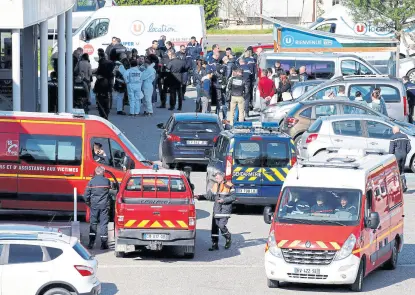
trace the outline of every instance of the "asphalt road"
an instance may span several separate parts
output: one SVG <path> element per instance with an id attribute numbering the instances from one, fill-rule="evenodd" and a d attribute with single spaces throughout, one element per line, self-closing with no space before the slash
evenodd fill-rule
<path id="1" fill-rule="evenodd" d="M 102 295 L 133 295 L 142 294 L 185 295 L 202 294 L 207 295 L 256 294 L 342 294 L 349 291 L 346 287 L 338 286 L 288 285 L 279 290 L 267 289 L 264 268 L 264 247 L 270 226 L 263 222 L 261 209 L 255 208 L 240 211 L 233 215 L 229 222 L 229 228 L 234 237 L 231 250 L 223 250 L 224 240 L 220 240 L 220 251 L 212 253 L 207 251 L 210 245 L 210 231 L 212 203 L 199 201 L 196 205 L 197 209 L 197 239 L 196 256 L 192 261 L 176 256 L 174 251 L 164 251 L 160 253 L 137 253 L 124 258 L 115 258 L 113 251 L 93 250 L 99 262 L 98 276 L 102 283 Z M 415 286 L 415 207 L 415 175 L 408 174 L 409 193 L 405 195 L 405 246 L 399 258 L 399 267 L 393 271 L 378 270 L 365 279 L 364 294 L 389 295 L 411 295 Z M 156 160 L 159 135 L 156 124 L 160 122 L 166 122 L 171 112 L 167 110 L 156 109 L 153 118 L 133 118 L 111 115 L 110 120 L 126 133 L 128 137 L 148 159 Z M 205 172 L 193 172 L 192 181 L 196 187 L 196 194 L 205 192 Z M 46 219 L 40 219 L 13 217 L 7 217 L 2 220 L 38 223 L 46 223 Z M 190 97 L 196 94 L 192 91 L 184 104 L 184 111 L 193 111 L 194 101 Z M 83 242 L 87 242 L 88 224 L 82 223 Z"/>

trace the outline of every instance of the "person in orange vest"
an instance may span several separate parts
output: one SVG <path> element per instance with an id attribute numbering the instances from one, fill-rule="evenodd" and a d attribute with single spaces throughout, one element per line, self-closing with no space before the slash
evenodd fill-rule
<path id="1" fill-rule="evenodd" d="M 212 218 L 212 227 L 211 231 L 212 245 L 209 251 L 219 250 L 218 242 L 219 240 L 219 229 L 226 240 L 225 249 L 229 249 L 231 245 L 231 235 L 227 227 L 228 219 L 230 218 L 232 211 L 232 205 L 235 200 L 235 191 L 234 187 L 232 183 L 224 179 L 224 172 L 219 171 L 214 175 L 215 179 L 215 182 L 212 187 L 207 193 L 204 197 L 208 200 L 214 201 L 213 211 Z"/>

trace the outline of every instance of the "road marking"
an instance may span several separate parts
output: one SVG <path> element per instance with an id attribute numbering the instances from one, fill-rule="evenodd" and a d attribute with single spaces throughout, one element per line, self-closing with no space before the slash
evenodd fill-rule
<path id="1" fill-rule="evenodd" d="M 98 268 L 100 269 L 104 268 L 108 269 L 121 268 L 264 268 L 264 266 L 262 265 L 233 265 L 201 264 L 182 264 L 178 265 L 156 264 L 138 264 L 136 265 L 99 265 Z M 142 262 L 142 260 L 139 261 Z"/>

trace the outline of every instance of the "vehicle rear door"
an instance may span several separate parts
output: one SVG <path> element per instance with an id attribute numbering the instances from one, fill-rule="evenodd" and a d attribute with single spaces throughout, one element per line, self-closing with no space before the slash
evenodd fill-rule
<path id="1" fill-rule="evenodd" d="M 266 136 L 262 142 L 262 158 L 261 189 L 261 197 L 277 197 L 279 194 L 284 181 L 292 165 L 291 159 L 295 157 L 295 152 L 294 147 L 289 138 L 266 138 Z"/>
<path id="2" fill-rule="evenodd" d="M 365 120 L 366 127 L 367 133 L 367 144 L 368 148 L 373 149 L 380 149 L 386 152 L 389 152 L 390 139 L 393 136 L 392 127 L 384 123 L 378 121 L 370 120 Z"/>
<path id="3" fill-rule="evenodd" d="M 179 141 L 176 146 L 178 150 L 186 153 L 186 155 L 193 155 L 198 158 L 203 158 L 206 150 L 212 149 L 214 145 L 214 141 L 217 137 L 221 131 L 218 123 L 214 122 L 186 121 L 178 121 L 173 128 L 172 133 L 179 137 L 177 140 Z"/>
<path id="4" fill-rule="evenodd" d="M 376 87 L 380 88 L 381 92 L 381 96 L 384 100 L 386 105 L 387 112 L 389 117 L 399 120 L 403 121 L 407 121 L 407 116 L 404 115 L 404 107 L 403 96 L 406 96 L 406 93 L 401 93 L 402 89 L 400 90 L 396 87 L 392 85 L 380 84 L 376 84 Z"/>
<path id="5" fill-rule="evenodd" d="M 17 198 L 17 194 L 18 188 L 17 166 L 19 162 L 19 150 L 20 146 L 19 142 L 19 135 L 20 125 L 17 121 L 15 122 L 0 122 L 0 197 L 0 209 L 1 207 L 2 200 L 6 199 L 8 200 Z"/>
<path id="6" fill-rule="evenodd" d="M 258 138 L 258 140 L 251 140 L 252 136 L 234 137 L 233 154 L 232 181 L 235 187 L 237 197 L 260 197 L 261 195 L 260 189 L 262 176 L 261 156 L 262 150 L 262 138 Z"/>
<path id="7" fill-rule="evenodd" d="M 124 216 L 124 228 L 131 229 L 147 229 L 154 230 L 154 234 L 160 233 L 160 231 L 167 229 L 174 230 L 189 229 L 189 215 L 193 214 L 192 207 L 194 208 L 191 190 L 186 180 L 180 177 L 158 176 L 142 175 L 140 176 L 133 176 L 128 180 L 122 197 L 122 201 L 125 205 Z"/>

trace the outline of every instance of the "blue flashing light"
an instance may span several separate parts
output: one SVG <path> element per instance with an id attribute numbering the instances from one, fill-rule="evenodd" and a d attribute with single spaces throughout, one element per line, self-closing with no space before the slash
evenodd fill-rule
<path id="1" fill-rule="evenodd" d="M 252 122 L 235 122 L 234 124 L 234 128 L 237 129 L 250 129 L 254 126 L 252 126 Z"/>
<path id="2" fill-rule="evenodd" d="M 259 129 L 257 128 L 264 129 L 277 129 L 279 128 L 279 124 L 276 122 L 260 122 L 254 121 L 256 122 L 235 122 L 234 124 L 234 128 L 237 129 Z"/>
<path id="3" fill-rule="evenodd" d="M 157 172 L 159 170 L 159 166 L 156 164 L 153 165 L 153 170 Z"/>
<path id="4" fill-rule="evenodd" d="M 278 122 L 262 122 L 262 128 L 267 129 L 279 128 L 279 126 Z"/>

